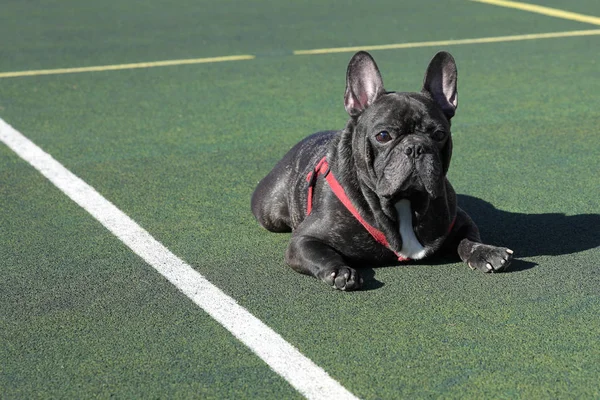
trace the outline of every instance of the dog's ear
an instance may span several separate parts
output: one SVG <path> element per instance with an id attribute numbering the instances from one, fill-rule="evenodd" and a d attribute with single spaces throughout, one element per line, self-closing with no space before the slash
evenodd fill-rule
<path id="1" fill-rule="evenodd" d="M 436 102 L 442 109 L 447 118 L 451 119 L 454 115 L 458 104 L 457 99 L 458 95 L 457 90 L 457 69 L 454 59 L 451 54 L 442 51 L 437 53 L 430 62 L 425 75 L 422 91 L 429 93 Z"/>
<path id="2" fill-rule="evenodd" d="M 346 78 L 346 88 L 344 96 L 344 102 L 345 108 L 349 115 L 353 117 L 358 116 L 380 96 L 385 93 L 381 76 L 378 68 L 375 62 L 368 52 L 360 51 L 353 56 L 349 63 Z"/>

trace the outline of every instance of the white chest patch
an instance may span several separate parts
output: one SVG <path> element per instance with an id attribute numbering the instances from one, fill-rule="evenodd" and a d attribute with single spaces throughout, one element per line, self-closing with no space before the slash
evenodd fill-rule
<path id="1" fill-rule="evenodd" d="M 427 251 L 421 244 L 416 237 L 414 232 L 412 220 L 412 212 L 410 202 L 408 199 L 403 199 L 398 202 L 395 205 L 398 217 L 399 225 L 399 230 L 402 240 L 402 248 L 399 254 L 404 257 L 416 260 L 421 259 L 426 255 Z"/>

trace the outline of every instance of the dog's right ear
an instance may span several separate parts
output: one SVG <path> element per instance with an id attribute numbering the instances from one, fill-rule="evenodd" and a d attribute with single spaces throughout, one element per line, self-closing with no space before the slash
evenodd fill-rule
<path id="1" fill-rule="evenodd" d="M 429 93 L 442 109 L 449 121 L 454 116 L 457 106 L 457 69 L 455 61 L 451 54 L 447 52 L 441 51 L 436 54 L 430 62 L 425 75 L 422 91 Z"/>
<path id="2" fill-rule="evenodd" d="M 344 101 L 345 109 L 351 117 L 358 116 L 380 96 L 385 93 L 381 76 L 378 68 L 375 62 L 368 52 L 360 51 L 353 56 L 349 63 L 346 78 L 346 88 L 344 96 Z"/>

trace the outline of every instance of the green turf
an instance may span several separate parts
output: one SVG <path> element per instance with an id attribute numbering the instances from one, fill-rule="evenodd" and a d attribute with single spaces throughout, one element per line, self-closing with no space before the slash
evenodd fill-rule
<path id="1" fill-rule="evenodd" d="M 3 3 L 0 18 L 0 35 L 3 39 L 0 60 L 0 71 L 114 64 L 172 59 L 249 54 L 273 55 L 290 54 L 292 50 L 462 38 L 585 29 L 590 25 L 460 0 L 448 0 L 441 2 L 435 0 L 327 2 L 316 0 L 298 2 L 225 0 L 220 2 L 187 0 L 120 1 L 84 2 L 73 0 L 23 1 L 11 0 Z"/>
<path id="2" fill-rule="evenodd" d="M 535 4 L 547 7 L 555 8 L 561 10 L 572 12 L 595 17 L 600 17 L 600 3 L 595 0 L 579 0 L 575 1 L 555 0 L 534 0 L 532 1 L 528 1 L 527 3 Z"/>
<path id="3" fill-rule="evenodd" d="M 249 198 L 256 183 L 291 145 L 314 130 L 340 128 L 346 120 L 342 102 L 345 68 L 350 55 L 260 57 L 253 61 L 144 70 L 0 80 L 0 115 L 108 198 L 172 250 L 278 332 L 360 398 L 596 398 L 600 396 L 599 235 L 598 173 L 600 150 L 598 139 L 598 37 L 450 47 L 459 67 L 459 108 L 454 123 L 454 156 L 449 177 L 488 240 L 513 248 L 518 259 L 511 274 L 482 275 L 459 263 L 433 261 L 410 266 L 366 270 L 369 291 L 339 294 L 313 279 L 292 272 L 282 261 L 289 234 L 275 235 L 258 228 L 249 211 Z M 0 299 L 5 347 L 0 347 L 0 390 L 10 397 L 49 397 L 116 396 L 278 398 L 294 396 L 292 389 L 102 228 L 5 148 L 0 146 L 0 223 L 3 278 Z M 453 2 L 456 21 L 473 20 L 473 25 L 454 27 L 439 9 L 412 4 L 410 40 L 585 29 L 587 25 L 466 2 Z M 374 52 L 388 89 L 418 90 L 427 62 L 437 48 Z M 272 37 L 286 49 L 363 43 L 336 25 L 326 28 L 335 33 L 323 37 L 299 16 L 305 36 L 285 31 Z M 250 35 L 204 48 L 180 50 L 190 56 L 226 55 L 236 49 L 274 54 L 281 49 L 264 39 Z M 358 24 L 361 16 L 345 9 L 346 16 L 370 35 L 368 44 L 400 41 L 384 30 L 368 29 Z M 175 48 L 166 53 L 157 42 L 144 60 L 178 56 Z M 95 54 L 80 58 L 66 51 L 65 60 L 96 64 Z M 105 48 L 115 62 L 124 60 L 118 43 Z M 417 23 L 430 17 L 441 27 L 434 33 Z M 23 65 L 36 65 L 41 59 L 34 53 Z M 228 33 L 243 28 L 223 23 Z M 177 16 L 190 18 L 184 6 Z M 141 58 L 135 51 L 125 61 Z M 276 20 L 278 10 L 265 15 Z M 333 20 L 339 17 L 318 9 Z"/>
<path id="4" fill-rule="evenodd" d="M 246 348 L 134 254 L 35 171 L 4 147 L 0 147 L 0 197 L 3 205 L 0 209 L 2 277 L 0 284 L 0 397 L 5 398 L 152 398 L 156 397 L 189 398 L 298 397 L 297 393 Z"/>

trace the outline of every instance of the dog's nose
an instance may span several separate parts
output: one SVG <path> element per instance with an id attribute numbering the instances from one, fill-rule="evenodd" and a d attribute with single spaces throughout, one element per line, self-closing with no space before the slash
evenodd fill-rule
<path id="1" fill-rule="evenodd" d="M 424 149 L 422 145 L 410 145 L 406 147 L 404 151 L 407 156 L 414 158 L 418 158 L 424 153 Z"/>

